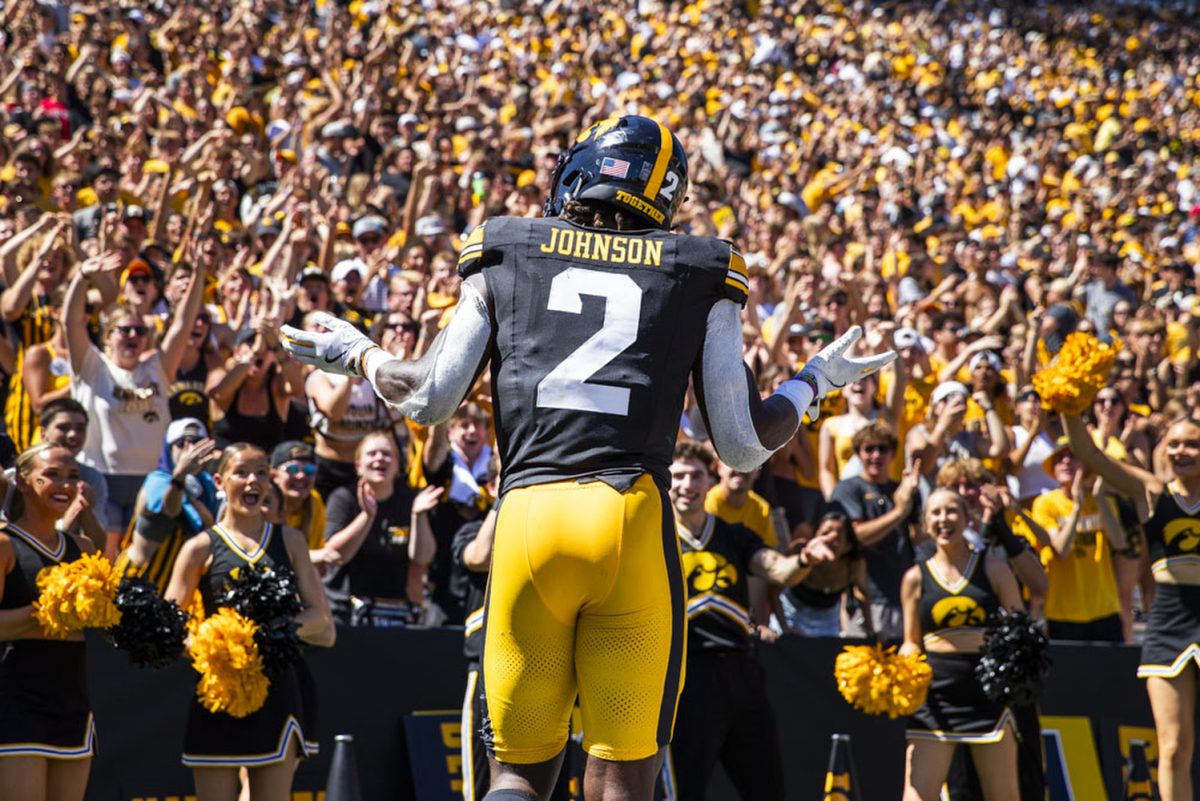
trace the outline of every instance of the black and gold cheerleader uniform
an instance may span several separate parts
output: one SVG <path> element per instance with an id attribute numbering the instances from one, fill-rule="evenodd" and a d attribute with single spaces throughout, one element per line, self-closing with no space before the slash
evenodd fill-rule
<path id="1" fill-rule="evenodd" d="M 1200 503 L 1189 507 L 1177 494 L 1173 486 L 1168 485 L 1157 501 L 1144 529 L 1153 574 L 1156 580 L 1156 589 L 1143 642 L 1141 660 L 1137 673 L 1139 678 L 1174 678 L 1194 661 L 1200 667 L 1200 528 Z"/>
<path id="2" fill-rule="evenodd" d="M 919 614 L 925 647 L 933 678 L 926 702 L 909 720 L 906 738 L 977 744 L 998 742 L 1013 717 L 1006 705 L 988 700 L 975 676 L 975 668 L 980 658 L 979 652 L 950 653 L 929 649 L 935 641 L 970 631 L 982 633 L 987 618 L 998 610 L 999 602 L 986 574 L 985 553 L 973 551 L 961 578 L 953 583 L 946 581 L 931 558 L 919 563 L 921 586 Z"/>
<path id="3" fill-rule="evenodd" d="M 188 767 L 260 767 L 285 761 L 292 737 L 297 741 L 300 758 L 316 755 L 319 746 L 316 737 L 316 706 L 313 680 L 304 661 L 300 660 L 271 680 L 266 702 L 259 710 L 243 718 L 236 718 L 223 712 L 213 713 L 204 708 L 194 694 L 187 724 L 182 761 Z M 215 613 L 224 589 L 234 570 L 253 564 L 287 569 L 291 566 L 281 530 L 276 526 L 267 524 L 254 551 L 246 552 L 221 525 L 217 524 L 205 532 L 211 542 L 211 567 L 200 579 L 199 589 L 206 616 Z"/>
<path id="4" fill-rule="evenodd" d="M 0 757 L 29 756 L 56 759 L 82 759 L 95 754 L 95 727 L 86 683 L 85 642 L 81 640 L 19 639 L 0 643 Z M 78 559 L 82 555 L 79 546 L 71 537 L 58 532 L 54 550 L 9 522 L 3 530 L 12 541 L 16 556 L 16 566 L 5 578 L 0 609 L 16 609 L 29 605 L 37 599 L 36 577 L 41 568 Z"/>

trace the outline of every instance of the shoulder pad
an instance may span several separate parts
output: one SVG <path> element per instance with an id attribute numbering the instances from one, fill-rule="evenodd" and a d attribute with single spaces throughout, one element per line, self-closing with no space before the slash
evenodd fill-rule
<path id="1" fill-rule="evenodd" d="M 740 306 L 744 307 L 748 299 L 748 271 L 743 257 L 734 244 L 726 240 L 721 240 L 726 246 L 728 250 L 726 273 L 722 289 L 722 296 L 734 301 Z"/>
<path id="2" fill-rule="evenodd" d="M 471 231 L 460 252 L 457 267 L 459 275 L 464 279 L 481 268 L 484 249 L 487 221 L 486 220 Z"/>

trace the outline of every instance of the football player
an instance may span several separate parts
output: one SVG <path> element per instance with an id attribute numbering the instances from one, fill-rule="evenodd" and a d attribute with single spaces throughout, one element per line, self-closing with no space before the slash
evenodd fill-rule
<path id="1" fill-rule="evenodd" d="M 845 355 L 862 333 L 857 327 L 830 345 L 769 397 L 761 400 L 743 359 L 740 310 L 747 300 L 747 271 L 740 253 L 725 240 L 671 233 L 672 220 L 688 189 L 687 158 L 668 128 L 647 117 L 624 116 L 591 125 L 559 158 L 543 218 L 493 218 L 470 233 L 460 254 L 461 296 L 452 319 L 421 360 L 394 359 L 346 322 L 321 316 L 322 333 L 283 327 L 285 347 L 297 358 L 328 371 L 367 378 L 380 396 L 417 423 L 428 425 L 449 419 L 489 361 L 497 438 L 504 467 L 484 628 L 483 686 L 493 775 L 488 801 L 528 801 L 545 798 L 554 782 L 568 734 L 568 716 L 578 693 L 588 760 L 584 792 L 589 801 L 649 798 L 671 732 L 683 677 L 687 602 L 668 491 L 669 469 L 686 388 L 691 378 L 719 457 L 737 470 L 753 470 L 794 435 L 804 413 L 829 391 L 877 371 L 896 356 L 891 352 L 856 360 Z"/>

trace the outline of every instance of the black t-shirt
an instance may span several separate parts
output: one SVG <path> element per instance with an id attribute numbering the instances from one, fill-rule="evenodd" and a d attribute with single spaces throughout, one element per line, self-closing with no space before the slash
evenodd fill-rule
<path id="1" fill-rule="evenodd" d="M 460 254 L 459 271 L 464 278 L 481 270 L 491 298 L 496 330 L 490 353 L 497 439 L 505 468 L 502 489 L 575 478 L 598 478 L 623 491 L 645 472 L 665 487 L 689 377 L 702 348 L 710 308 L 723 297 L 745 304 L 747 281 L 743 258 L 724 240 L 651 230 L 613 232 L 586 228 L 558 219 L 492 218 L 471 233 Z"/>
<path id="2" fill-rule="evenodd" d="M 455 568 L 456 562 L 452 547 L 456 536 L 464 524 L 482 518 L 483 512 L 472 507 L 465 509 L 459 504 L 444 500 L 429 513 L 430 526 L 436 543 L 436 551 L 429 568 L 427 579 L 430 585 L 430 597 L 446 614 L 445 625 L 463 625 L 466 615 L 472 610 L 466 606 L 465 590 Z"/>
<path id="3" fill-rule="evenodd" d="M 453 565 L 454 585 L 463 587 L 464 606 L 466 611 L 464 655 L 468 660 L 478 662 L 482 657 L 484 640 L 482 622 L 482 616 L 488 577 L 488 572 L 475 572 L 468 569 L 463 562 L 465 549 L 472 543 L 478 534 L 483 520 L 467 522 L 460 527 L 455 535 L 450 549 Z"/>
<path id="4" fill-rule="evenodd" d="M 869 586 L 872 597 L 898 606 L 900 600 L 900 586 L 903 575 L 914 563 L 914 549 L 908 534 L 907 526 L 918 522 L 920 518 L 919 504 L 914 503 L 912 513 L 883 538 L 862 550 L 866 561 Z M 892 497 L 899 483 L 890 479 L 882 484 L 873 484 L 859 475 L 838 481 L 830 500 L 830 509 L 842 511 L 853 522 L 874 520 L 893 510 L 895 506 Z"/>
<path id="5" fill-rule="evenodd" d="M 702 531 L 689 533 L 679 530 L 684 579 L 688 592 L 687 612 L 689 620 L 688 650 L 748 650 L 752 644 L 751 636 L 752 626 L 748 581 L 751 560 L 755 553 L 766 547 L 761 538 L 742 525 L 728 523 L 710 514 Z"/>
<path id="6" fill-rule="evenodd" d="M 347 601 L 350 595 L 367 598 L 405 599 L 409 564 L 408 552 L 411 522 L 412 502 L 416 493 L 398 479 L 395 491 L 389 498 L 378 502 L 377 513 L 358 551 L 349 562 L 336 567 L 325 576 L 326 592 L 332 600 Z M 352 522 L 361 510 L 356 495 L 356 487 L 338 488 L 330 495 L 327 506 L 325 536 L 327 540 Z"/>

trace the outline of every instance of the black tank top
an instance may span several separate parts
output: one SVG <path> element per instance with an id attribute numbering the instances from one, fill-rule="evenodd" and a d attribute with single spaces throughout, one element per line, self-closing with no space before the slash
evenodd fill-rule
<path id="1" fill-rule="evenodd" d="M 211 549 L 211 561 L 209 569 L 200 579 L 199 588 L 206 616 L 213 614 L 220 605 L 217 600 L 223 595 L 233 570 L 252 564 L 264 566 L 292 568 L 280 527 L 270 524 L 266 524 L 260 537 L 258 546 L 252 551 L 246 552 L 219 522 L 205 532 L 210 539 Z"/>
<path id="2" fill-rule="evenodd" d="M 209 370 L 203 351 L 196 364 L 188 370 L 179 370 L 169 392 L 168 400 L 171 419 L 176 420 L 189 417 L 201 420 L 208 430 L 212 429 L 209 398 L 205 388 Z"/>
<path id="3" fill-rule="evenodd" d="M 981 631 L 986 621 L 999 607 L 998 599 L 988 580 L 984 566 L 985 553 L 973 551 L 962 577 L 952 585 L 941 576 L 931 558 L 920 563 L 921 582 L 921 595 L 919 609 L 922 631 L 924 637 L 935 636 L 949 629 L 962 630 L 976 629 Z"/>
<path id="4" fill-rule="evenodd" d="M 4 590 L 0 600 L 0 609 L 14 609 L 26 606 L 36 601 L 40 594 L 36 586 L 36 578 L 39 571 L 45 567 L 78 559 L 82 552 L 74 539 L 59 532 L 56 548 L 51 549 L 31 535 L 9 522 L 2 530 L 13 543 L 16 559 L 15 567 L 4 579 Z"/>
<path id="5" fill-rule="evenodd" d="M 1169 484 L 1165 491 L 1159 496 L 1152 513 L 1144 528 L 1152 569 L 1178 564 L 1200 562 L 1200 507 L 1188 510 Z"/>
<path id="6" fill-rule="evenodd" d="M 222 448 L 237 442 L 245 442 L 261 448 L 268 453 L 283 439 L 284 421 L 277 412 L 273 395 L 273 386 L 278 376 L 277 372 L 272 371 L 267 382 L 268 410 L 264 415 L 254 416 L 242 414 L 238 409 L 238 401 L 244 386 L 238 388 L 223 419 L 216 423 L 214 433 L 218 446 Z"/>

